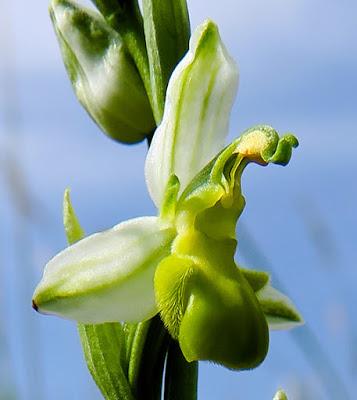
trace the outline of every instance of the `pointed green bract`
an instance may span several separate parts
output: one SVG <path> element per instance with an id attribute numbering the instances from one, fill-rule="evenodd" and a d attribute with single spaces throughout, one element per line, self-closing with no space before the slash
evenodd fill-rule
<path id="1" fill-rule="evenodd" d="M 70 193 L 69 189 L 66 189 L 64 194 L 63 205 L 63 222 L 66 234 L 66 239 L 67 237 L 68 244 L 73 244 L 84 237 L 84 232 L 74 211 L 70 198 Z"/>
<path id="2" fill-rule="evenodd" d="M 157 311 L 155 301 L 153 285 L 153 278 L 157 264 L 168 254 L 170 244 L 174 236 L 174 229 L 162 226 L 158 218 L 152 217 L 144 217 L 124 222 L 107 231 L 92 235 L 80 241 L 64 250 L 51 260 L 47 265 L 42 279 L 34 294 L 34 303 L 40 312 L 54 314 L 85 323 L 96 323 L 125 320 L 137 322 L 152 317 Z"/>
<path id="3" fill-rule="evenodd" d="M 145 169 L 147 185 L 151 196 L 157 207 L 161 207 L 168 179 L 173 173 L 177 176 L 183 190 L 189 182 L 216 153 L 223 148 L 225 138 L 228 132 L 228 121 L 238 82 L 238 71 L 235 63 L 228 54 L 220 38 L 217 27 L 212 21 L 207 21 L 196 29 L 190 41 L 189 51 L 175 69 L 170 79 L 167 91 L 163 120 L 155 134 L 147 157 Z"/>
<path id="4" fill-rule="evenodd" d="M 153 106 L 156 122 L 159 124 L 162 118 L 165 101 L 166 88 L 172 71 L 187 51 L 190 35 L 190 27 L 186 0 L 167 0 L 163 1 L 149 0 L 143 0 L 143 16 L 146 44 L 150 68 L 150 75 L 151 89 L 153 96 Z"/>
<path id="5" fill-rule="evenodd" d="M 258 300 L 267 320 L 270 329 L 276 330 L 283 329 L 289 329 L 303 324 L 304 322 L 299 312 L 292 302 L 288 297 L 269 285 L 267 285 L 256 293 Z"/>
<path id="6" fill-rule="evenodd" d="M 110 28 L 101 15 L 91 10 L 80 7 L 70 0 L 53 0 L 50 9 L 50 13 L 61 49 L 64 62 L 77 97 L 92 118 L 107 135 L 116 140 L 127 143 L 134 143 L 142 140 L 154 129 L 155 125 L 150 106 L 142 81 L 131 57 L 117 32 Z"/>

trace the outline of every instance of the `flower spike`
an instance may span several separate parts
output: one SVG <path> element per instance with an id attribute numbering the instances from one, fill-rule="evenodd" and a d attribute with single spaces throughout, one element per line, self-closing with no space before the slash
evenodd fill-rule
<path id="1" fill-rule="evenodd" d="M 288 134 L 281 137 L 271 126 L 259 125 L 246 131 L 229 145 L 224 147 L 230 113 L 238 82 L 238 70 L 221 41 L 216 25 L 208 20 L 196 29 L 190 41 L 189 50 L 175 69 L 168 83 L 163 119 L 153 138 L 145 166 L 146 181 L 149 192 L 158 210 L 158 217 L 143 217 L 124 222 L 107 231 L 90 236 L 67 248 L 48 263 L 43 278 L 34 294 L 34 303 L 39 310 L 83 322 L 95 323 L 115 321 L 142 321 L 158 313 L 172 337 L 178 341 L 183 354 L 187 361 L 209 360 L 233 369 L 247 369 L 256 367 L 263 361 L 268 351 L 269 337 L 268 327 L 279 329 L 300 324 L 302 320 L 294 305 L 283 294 L 272 288 L 268 273 L 240 268 L 234 260 L 237 245 L 236 224 L 245 204 L 241 186 L 241 175 L 248 164 L 253 162 L 266 167 L 269 163 L 287 165 L 298 142 L 294 135 Z M 73 43 L 82 43 L 82 32 Z M 89 55 L 86 51 L 78 54 L 86 59 Z"/>

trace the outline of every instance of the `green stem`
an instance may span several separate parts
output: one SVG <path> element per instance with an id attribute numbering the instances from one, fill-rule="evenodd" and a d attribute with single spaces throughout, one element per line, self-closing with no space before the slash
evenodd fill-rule
<path id="1" fill-rule="evenodd" d="M 165 360 L 169 339 L 169 335 L 164 327 L 160 317 L 157 316 L 144 323 L 145 327 L 138 333 L 137 337 L 138 345 L 134 338 L 132 353 L 129 366 L 129 381 L 133 389 L 136 400 L 161 400 L 162 380 Z"/>
<path id="2" fill-rule="evenodd" d="M 166 363 L 165 387 L 164 394 L 164 400 L 197 400 L 197 395 L 198 367 L 198 362 L 187 362 L 183 355 L 178 343 L 178 342 L 171 339 L 169 346 Z"/>
<path id="3" fill-rule="evenodd" d="M 144 21 L 144 30 L 150 71 L 151 89 L 153 100 L 153 114 L 158 125 L 161 121 L 164 109 L 166 90 L 172 71 L 188 49 L 190 34 L 190 26 L 186 0 L 166 0 L 162 1 L 152 0 L 143 0 L 142 5 Z"/>

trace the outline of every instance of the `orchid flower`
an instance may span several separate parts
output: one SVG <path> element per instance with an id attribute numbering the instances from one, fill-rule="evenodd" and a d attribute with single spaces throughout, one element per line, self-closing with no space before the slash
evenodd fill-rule
<path id="1" fill-rule="evenodd" d="M 159 313 L 171 336 L 178 341 L 184 356 L 188 361 L 209 360 L 233 369 L 253 368 L 262 362 L 267 353 L 269 337 L 268 328 L 286 328 L 301 323 L 301 317 L 289 299 L 272 287 L 267 273 L 243 268 L 237 265 L 234 258 L 237 246 L 236 223 L 246 204 L 241 187 L 241 175 L 248 163 L 256 163 L 264 166 L 270 163 L 285 165 L 290 160 L 292 149 L 299 144 L 291 133 L 281 137 L 273 128 L 264 125 L 254 126 L 224 148 L 231 109 L 238 85 L 238 69 L 223 44 L 215 24 L 208 20 L 198 27 L 191 38 L 189 50 L 173 72 L 167 90 L 163 118 L 154 135 L 145 166 L 146 183 L 151 197 L 158 210 L 157 216 L 137 218 L 123 222 L 104 232 L 97 233 L 83 239 L 65 249 L 49 261 L 33 298 L 34 307 L 41 312 L 56 315 L 83 323 L 99 323 L 117 321 L 137 322 L 146 320 Z"/>

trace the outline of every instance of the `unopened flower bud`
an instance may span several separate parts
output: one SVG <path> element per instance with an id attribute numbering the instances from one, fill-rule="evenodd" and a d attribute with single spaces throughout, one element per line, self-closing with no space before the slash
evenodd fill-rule
<path id="1" fill-rule="evenodd" d="M 80 102 L 100 128 L 110 137 L 121 142 L 132 143 L 140 141 L 155 128 L 155 124 L 148 98 L 141 79 L 133 62 L 121 38 L 117 32 L 108 26 L 104 19 L 99 13 L 80 7 L 68 0 L 54 0 L 50 7 L 50 13 L 61 49 L 64 62 L 75 92 Z"/>

